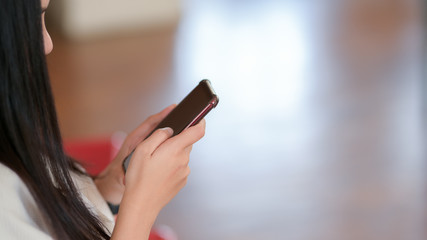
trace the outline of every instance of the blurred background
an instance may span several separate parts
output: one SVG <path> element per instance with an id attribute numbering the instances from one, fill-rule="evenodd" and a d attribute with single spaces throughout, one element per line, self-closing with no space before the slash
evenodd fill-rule
<path id="1" fill-rule="evenodd" d="M 206 137 L 193 148 L 190 165 L 192 170 L 188 184 L 161 213 L 156 224 L 171 226 L 182 240 L 250 240 L 273 239 L 300 240 L 403 240 L 427 239 L 427 170 L 424 145 L 426 104 L 425 52 L 423 10 L 425 6 L 422 0 L 158 0 L 128 0 L 124 1 L 102 0 L 52 0 L 48 15 L 55 48 L 47 58 L 62 132 L 65 140 L 97 139 L 107 138 L 118 131 L 129 132 L 147 117 L 172 103 L 177 103 L 202 79 L 209 78 L 220 98 L 220 104 L 207 117 Z"/>

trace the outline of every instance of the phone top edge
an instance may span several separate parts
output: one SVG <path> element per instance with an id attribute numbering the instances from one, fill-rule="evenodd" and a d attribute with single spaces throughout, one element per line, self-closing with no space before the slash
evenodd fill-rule
<path id="1" fill-rule="evenodd" d="M 218 104 L 219 103 L 219 99 L 217 95 L 213 95 L 213 98 L 210 103 L 212 106 L 212 108 L 215 108 Z"/>
<path id="2" fill-rule="evenodd" d="M 211 105 L 212 103 L 212 108 L 215 108 L 217 105 L 219 101 L 219 98 L 216 93 L 212 86 L 211 81 L 208 79 L 204 79 L 202 80 L 201 80 L 199 84 L 205 84 L 210 92 L 212 96 Z"/>
<path id="3" fill-rule="evenodd" d="M 214 95 L 216 95 L 216 93 L 212 86 L 211 81 L 208 79 L 204 79 L 202 80 L 201 80 L 199 84 L 201 84 L 205 83 L 206 85 L 213 94 Z"/>

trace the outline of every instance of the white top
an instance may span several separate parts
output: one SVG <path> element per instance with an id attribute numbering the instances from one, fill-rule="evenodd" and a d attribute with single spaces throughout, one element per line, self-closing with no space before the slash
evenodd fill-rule
<path id="1" fill-rule="evenodd" d="M 35 240 L 43 240 L 52 239 L 48 226 L 34 199 L 26 186 L 17 174 L 0 162 L 0 239 Z M 106 202 L 100 194 L 91 178 L 89 177 L 72 174 L 77 187 L 80 191 L 83 199 L 88 208 L 97 214 L 111 233 L 114 226 L 114 218 Z"/>

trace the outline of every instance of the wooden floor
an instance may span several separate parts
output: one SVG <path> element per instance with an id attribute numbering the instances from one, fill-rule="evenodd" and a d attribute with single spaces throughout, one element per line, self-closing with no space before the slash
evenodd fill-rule
<path id="1" fill-rule="evenodd" d="M 422 81 L 422 42 L 421 1 L 407 0 L 374 1 L 368 0 L 322 1 L 242 1 L 186 0 L 180 23 L 175 27 L 77 43 L 56 38 L 54 51 L 48 59 L 63 137 L 73 139 L 109 136 L 116 131 L 130 131 L 149 115 L 174 102 L 179 102 L 202 78 L 210 78 L 221 102 L 207 118 L 207 130 L 205 138 L 193 148 L 191 164 L 192 172 L 187 186 L 161 213 L 157 223 L 170 225 L 182 240 L 260 240 L 271 239 L 304 240 L 427 240 L 427 172 L 423 137 L 423 90 L 427 89 Z"/>

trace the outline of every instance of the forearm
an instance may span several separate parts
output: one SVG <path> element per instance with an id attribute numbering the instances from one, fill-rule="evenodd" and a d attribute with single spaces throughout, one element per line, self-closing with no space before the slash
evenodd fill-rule
<path id="1" fill-rule="evenodd" d="M 134 240 L 132 239 L 148 240 L 150 232 L 159 212 L 160 211 L 150 206 L 150 204 L 144 204 L 148 202 L 148 198 L 141 197 L 137 197 L 125 194 L 122 201 L 117 218 L 116 224 L 111 238 L 113 240 Z"/>

